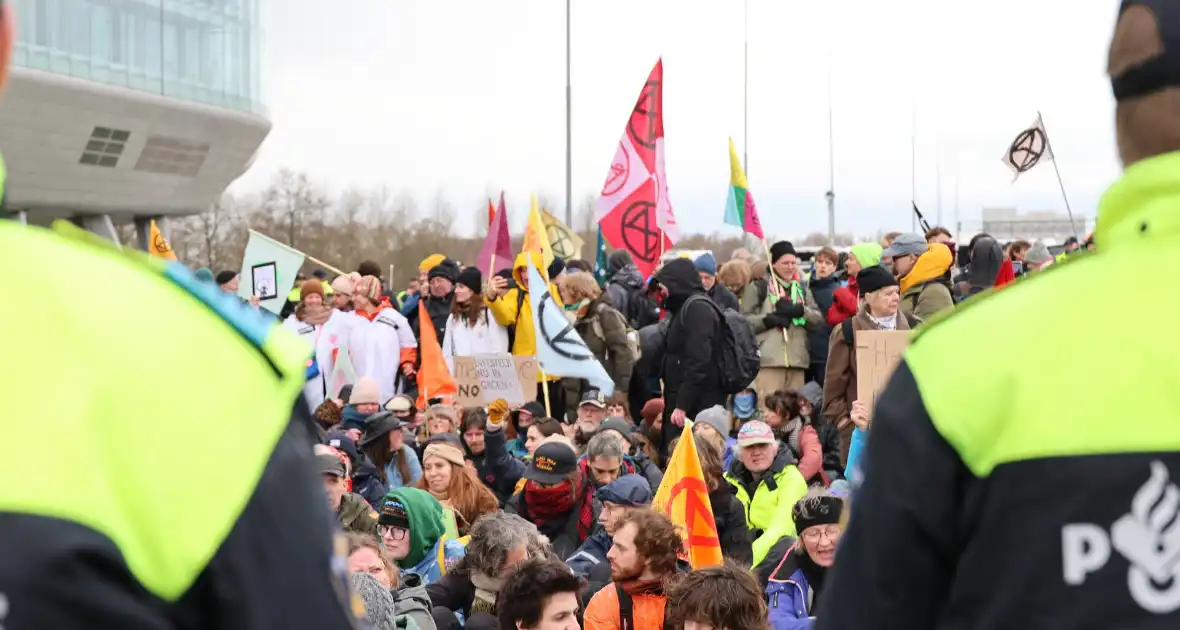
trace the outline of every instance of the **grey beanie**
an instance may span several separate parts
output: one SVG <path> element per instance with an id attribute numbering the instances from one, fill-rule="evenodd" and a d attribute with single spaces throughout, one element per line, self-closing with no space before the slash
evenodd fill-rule
<path id="1" fill-rule="evenodd" d="M 350 575 L 351 589 L 364 601 L 366 620 L 374 630 L 396 630 L 396 613 L 395 602 L 390 591 L 383 586 L 375 577 L 367 573 L 354 573 Z"/>
<path id="2" fill-rule="evenodd" d="M 1043 264 L 1051 260 L 1052 256 L 1044 241 L 1037 240 L 1026 253 L 1025 260 L 1028 264 L 1037 265 Z"/>
<path id="3" fill-rule="evenodd" d="M 798 390 L 798 394 L 809 402 L 812 406 L 818 410 L 821 406 L 823 389 L 815 380 L 807 382 L 803 387 Z"/>
<path id="4" fill-rule="evenodd" d="M 715 429 L 718 433 L 724 437 L 730 437 L 731 433 L 731 420 L 729 412 L 723 407 L 719 405 L 715 405 L 698 413 L 694 421 L 708 425 Z"/>

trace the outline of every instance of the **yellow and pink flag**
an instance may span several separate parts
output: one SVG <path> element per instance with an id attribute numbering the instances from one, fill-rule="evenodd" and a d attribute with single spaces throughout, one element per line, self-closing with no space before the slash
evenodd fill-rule
<path id="1" fill-rule="evenodd" d="M 731 171 L 731 179 L 728 194 L 724 220 L 726 224 L 742 228 L 745 233 L 751 234 L 759 238 L 764 238 L 764 234 L 757 211 L 754 199 L 749 190 L 748 181 L 734 143 L 730 137 L 729 144 Z"/>

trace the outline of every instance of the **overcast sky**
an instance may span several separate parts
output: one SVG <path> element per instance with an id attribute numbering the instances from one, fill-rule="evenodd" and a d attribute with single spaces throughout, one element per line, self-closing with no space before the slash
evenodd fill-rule
<path id="1" fill-rule="evenodd" d="M 833 116 L 837 229 L 865 234 L 910 227 L 911 137 L 916 137 L 916 200 L 933 224 L 938 216 L 936 166 L 941 165 L 942 223 L 954 227 L 956 198 L 966 231 L 978 226 L 980 207 L 1015 206 L 1025 210 L 1064 209 L 1052 165 L 1046 162 L 1014 183 L 1000 160 L 1014 136 L 1042 111 L 1075 215 L 1093 217 L 1101 193 L 1118 175 L 1112 124 L 1113 104 L 1103 66 L 1118 2 L 1102 0 L 1079 10 L 1077 0 L 993 0 L 982 4 L 920 0 L 813 2 L 749 0 L 749 136 L 743 137 L 743 0 L 572 0 L 573 186 L 575 204 L 600 190 L 627 118 L 656 58 L 664 58 L 667 173 L 671 198 L 682 229 L 690 233 L 735 230 L 722 224 L 728 173 L 727 137 L 749 153 L 748 178 L 769 233 L 793 237 L 827 228 L 829 78 Z M 564 3 L 559 0 L 270 0 L 267 5 L 265 94 L 275 127 L 250 172 L 235 184 L 234 191 L 258 190 L 281 165 L 305 171 L 334 191 L 382 184 L 414 192 L 422 209 L 441 188 L 459 212 L 458 231 L 472 232 L 474 210 L 502 188 L 521 223 L 530 192 L 543 194 L 561 206 L 564 195 L 565 50 Z"/>

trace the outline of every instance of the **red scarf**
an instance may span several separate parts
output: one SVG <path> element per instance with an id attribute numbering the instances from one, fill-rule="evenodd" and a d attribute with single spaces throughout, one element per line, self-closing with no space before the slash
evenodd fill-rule
<path id="1" fill-rule="evenodd" d="M 523 499 L 533 523 L 540 528 L 551 522 L 568 518 L 576 506 L 576 500 L 581 488 L 574 487 L 571 492 L 572 482 L 568 481 L 552 488 L 543 488 L 530 480 L 525 486 Z M 588 538 L 593 521 L 593 508 L 591 503 L 583 502 L 578 518 L 578 527 L 579 543 Z"/>

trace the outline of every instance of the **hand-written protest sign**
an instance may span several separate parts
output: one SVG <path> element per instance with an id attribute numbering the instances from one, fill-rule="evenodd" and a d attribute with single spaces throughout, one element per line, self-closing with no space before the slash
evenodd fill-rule
<path id="1" fill-rule="evenodd" d="M 505 353 L 454 358 L 454 377 L 458 388 L 457 403 L 461 406 L 481 406 L 502 398 L 511 405 L 521 405 L 536 398 L 537 362 L 533 356 L 516 356 Z"/>
<path id="2" fill-rule="evenodd" d="M 878 396 L 883 390 L 908 345 L 909 331 L 872 331 L 862 330 L 855 333 L 857 380 L 857 399 L 868 403 L 870 419 Z"/>

